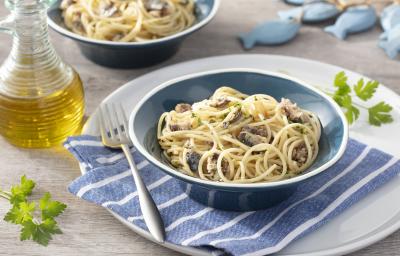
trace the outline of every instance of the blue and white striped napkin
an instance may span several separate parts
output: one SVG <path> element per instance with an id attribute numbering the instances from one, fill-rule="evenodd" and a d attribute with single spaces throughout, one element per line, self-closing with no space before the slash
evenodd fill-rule
<path id="1" fill-rule="evenodd" d="M 200 204 L 190 199 L 187 195 L 190 191 L 183 192 L 175 180 L 147 162 L 139 153 L 132 149 L 135 161 L 143 179 L 150 191 L 160 211 L 166 227 L 167 241 L 184 246 L 204 247 L 216 254 L 225 253 L 235 255 L 265 255 L 279 251 L 293 241 L 313 231 L 400 173 L 400 161 L 392 156 L 354 140 L 350 140 L 344 155 L 338 162 L 315 179 L 300 187 L 296 193 L 288 199 L 275 207 L 266 210 L 251 212 L 230 212 L 217 210 Z M 107 208 L 143 229 L 147 229 L 142 217 L 135 186 L 128 164 L 122 152 L 103 147 L 98 137 L 88 136 L 70 137 L 64 145 L 86 169 L 86 173 L 71 183 L 69 191 L 79 197 Z"/>

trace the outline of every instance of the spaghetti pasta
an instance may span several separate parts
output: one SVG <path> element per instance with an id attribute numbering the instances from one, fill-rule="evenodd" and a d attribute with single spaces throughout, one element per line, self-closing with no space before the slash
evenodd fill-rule
<path id="1" fill-rule="evenodd" d="M 279 102 L 267 94 L 246 95 L 230 87 L 219 87 L 210 98 L 190 105 L 186 103 L 178 104 L 173 111 L 163 113 L 159 120 L 157 131 L 158 140 L 165 156 L 172 165 L 180 171 L 188 175 L 208 180 L 232 183 L 242 183 L 271 182 L 290 178 L 299 175 L 313 163 L 318 153 L 318 144 L 321 132 L 321 127 L 318 117 L 312 112 L 301 109 L 294 103 L 284 98 Z"/>
<path id="2" fill-rule="evenodd" d="M 63 0 L 60 6 L 65 25 L 69 29 L 73 32 L 89 38 L 112 41 L 125 42 L 138 42 L 152 40 L 172 35 L 184 30 L 193 25 L 196 20 L 194 13 L 194 9 L 195 5 L 193 0 Z"/>

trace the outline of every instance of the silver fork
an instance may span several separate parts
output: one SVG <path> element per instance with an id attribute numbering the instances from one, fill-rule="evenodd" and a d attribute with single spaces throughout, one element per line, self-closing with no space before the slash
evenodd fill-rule
<path id="1" fill-rule="evenodd" d="M 102 142 L 105 146 L 112 148 L 122 148 L 123 151 L 129 163 L 137 189 L 140 205 L 144 220 L 150 232 L 156 240 L 161 243 L 165 241 L 165 230 L 163 222 L 157 207 L 141 178 L 138 171 L 129 148 L 132 144 L 132 143 L 128 134 L 128 123 L 126 115 L 121 104 L 119 104 L 119 111 L 117 111 L 115 104 L 111 104 L 111 108 L 106 104 L 100 107 L 99 117 Z"/>

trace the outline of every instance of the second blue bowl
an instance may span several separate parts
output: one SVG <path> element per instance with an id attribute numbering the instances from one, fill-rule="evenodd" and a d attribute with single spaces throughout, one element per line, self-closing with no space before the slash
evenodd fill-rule
<path id="1" fill-rule="evenodd" d="M 195 10 L 196 18 L 196 23 L 192 26 L 180 32 L 173 35 L 158 39 L 142 42 L 117 42 L 92 39 L 77 34 L 70 31 L 65 27 L 59 7 L 62 0 L 57 0 L 48 11 L 48 20 L 49 26 L 60 34 L 76 41 L 83 55 L 92 61 L 98 64 L 114 68 L 140 68 L 156 64 L 165 60 L 173 56 L 178 50 L 181 44 L 186 37 L 198 30 L 210 22 L 215 15 L 218 9 L 220 0 L 196 0 L 196 6 Z"/>

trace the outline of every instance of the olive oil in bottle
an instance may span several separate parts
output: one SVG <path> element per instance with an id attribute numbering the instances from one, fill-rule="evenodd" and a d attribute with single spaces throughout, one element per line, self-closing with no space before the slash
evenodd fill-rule
<path id="1" fill-rule="evenodd" d="M 8 0 L 6 4 L 11 11 L 11 15 L 4 21 L 0 23 L 0 29 L 13 34 L 13 43 L 11 53 L 0 68 L 0 134 L 13 144 L 21 147 L 38 148 L 59 145 L 66 137 L 75 133 L 80 129 L 84 112 L 84 97 L 82 83 L 77 73 L 68 65 L 63 62 L 56 53 L 49 41 L 46 16 L 47 3 L 43 0 Z"/>

